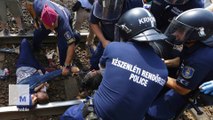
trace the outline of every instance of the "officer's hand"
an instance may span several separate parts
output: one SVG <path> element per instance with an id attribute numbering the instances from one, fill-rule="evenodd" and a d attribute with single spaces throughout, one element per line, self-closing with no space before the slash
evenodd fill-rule
<path id="1" fill-rule="evenodd" d="M 70 72 L 70 71 L 71 70 L 66 67 L 62 67 L 62 74 L 63 76 L 67 76 Z"/>
<path id="2" fill-rule="evenodd" d="M 110 42 L 109 40 L 106 40 L 102 42 L 103 47 L 105 48 Z"/>
<path id="3" fill-rule="evenodd" d="M 74 66 L 72 66 L 69 70 L 67 67 L 63 67 L 62 70 L 62 75 L 66 76 L 67 75 L 70 73 L 77 74 L 80 70 L 78 67 Z"/>
<path id="4" fill-rule="evenodd" d="M 213 80 L 209 81 L 204 83 L 199 87 L 201 92 L 205 93 L 203 94 L 208 94 L 213 95 Z"/>
<path id="5" fill-rule="evenodd" d="M 176 57 L 176 58 L 164 60 L 164 62 L 167 66 L 168 67 L 178 67 L 180 63 L 180 57 Z"/>

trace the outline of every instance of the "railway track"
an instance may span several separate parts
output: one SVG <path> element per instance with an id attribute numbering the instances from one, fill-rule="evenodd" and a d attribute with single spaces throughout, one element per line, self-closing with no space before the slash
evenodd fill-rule
<path id="1" fill-rule="evenodd" d="M 59 115 L 63 114 L 63 113 L 67 108 L 71 106 L 76 105 L 84 101 L 84 99 L 80 99 L 82 100 L 74 100 L 59 102 L 51 102 L 47 104 L 43 105 L 39 105 L 39 103 L 34 109 L 30 110 L 21 110 L 19 109 L 15 106 L 0 107 L 0 119 L 3 120 L 20 119 L 26 118 L 30 120 L 37 120 L 38 117 L 45 116 Z"/>
<path id="2" fill-rule="evenodd" d="M 30 40 L 32 40 L 33 36 L 33 34 L 21 35 L 21 36 L 14 34 L 9 35 L 11 36 L 0 36 L 0 43 L 1 45 L 6 44 L 17 44 L 21 42 L 19 41 L 23 38 L 26 38 Z M 56 43 L 57 39 L 57 38 L 54 34 L 50 33 L 48 37 L 42 42 L 45 43 Z M 82 41 L 84 41 L 88 35 L 89 33 L 86 31 L 81 31 L 81 33 L 80 33 Z"/>

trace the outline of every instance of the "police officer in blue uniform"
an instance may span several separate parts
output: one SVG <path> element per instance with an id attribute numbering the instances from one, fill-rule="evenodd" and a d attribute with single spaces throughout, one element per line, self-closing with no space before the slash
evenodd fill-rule
<path id="1" fill-rule="evenodd" d="M 213 59 L 213 41 L 212 37 L 213 31 L 212 32 L 213 26 L 213 13 L 207 10 L 200 8 L 192 9 L 184 12 L 172 20 L 171 24 L 170 24 L 165 33 L 167 36 L 171 36 L 171 35 L 175 37 L 175 41 L 180 42 L 184 45 L 181 54 L 181 65 L 178 77 L 176 79 L 169 77 L 168 79 L 167 86 L 171 89 L 154 101 L 152 105 L 149 109 L 146 119 L 155 120 L 164 120 L 171 119 L 178 115 L 186 105 L 188 102 L 187 100 L 192 92 L 196 90 L 202 83 L 213 79 L 213 67 L 212 63 Z"/>
<path id="2" fill-rule="evenodd" d="M 139 7 L 143 7 L 143 0 L 121 0 L 117 1 L 111 0 L 98 0 L 94 3 L 93 7 L 94 6 L 91 12 L 89 21 L 91 29 L 93 30 L 100 42 L 98 43 L 97 48 L 92 56 L 90 60 L 91 68 L 91 70 L 94 69 L 98 70 L 99 68 L 98 66 L 99 60 L 102 54 L 104 49 L 108 43 L 114 40 L 114 34 L 115 24 L 118 20 L 121 15 L 122 14 L 126 11 L 132 8 Z"/>
<path id="3" fill-rule="evenodd" d="M 172 19 L 177 16 L 181 13 L 187 10 L 194 8 L 202 8 L 204 7 L 204 3 L 203 0 L 152 0 L 151 10 L 150 8 L 150 10 L 152 14 L 153 14 L 156 19 L 157 23 L 157 28 L 163 32 L 165 31 L 165 30 L 168 26 Z"/>
<path id="4" fill-rule="evenodd" d="M 138 7 L 130 10 L 123 14 L 116 25 L 118 28 L 118 33 L 120 37 L 124 42 L 112 42 L 107 45 L 101 58 L 100 63 L 102 67 L 105 67 L 105 72 L 104 72 L 102 81 L 98 89 L 94 94 L 93 98 L 94 110 L 95 114 L 100 118 L 104 120 L 142 120 L 149 106 L 158 94 L 165 84 L 167 80 L 168 73 L 165 65 L 158 55 L 157 55 L 149 44 L 150 41 L 164 40 L 167 37 L 163 34 L 157 32 L 155 25 L 155 19 L 148 10 Z M 84 104 L 79 104 L 81 105 L 71 107 L 63 114 L 62 118 L 67 118 L 79 120 L 83 120 L 82 112 L 85 108 Z"/>
<path id="5" fill-rule="evenodd" d="M 173 18 L 177 16 L 181 13 L 189 9 L 196 8 L 202 8 L 204 7 L 204 3 L 203 0 L 153 0 L 151 6 L 150 10 L 156 19 L 157 23 L 157 28 L 163 32 L 164 32 Z M 177 47 L 181 48 L 181 45 L 174 45 L 174 43 L 170 41 L 170 40 L 174 39 L 169 36 L 168 35 L 169 39 L 166 41 L 154 42 L 152 45 L 162 58 L 166 60 L 168 59 L 172 59 L 179 56 L 180 52 L 181 51 L 176 49 Z M 177 77 L 177 67 L 175 67 L 167 66 L 169 71 L 169 75 L 173 77 Z"/>
<path id="6" fill-rule="evenodd" d="M 213 95 L 213 80 L 209 81 L 208 81 L 204 83 L 201 85 L 200 84 L 200 88 L 199 86 L 201 92 L 205 94 L 208 94 Z M 209 5 L 204 9 L 210 10 L 209 11 L 213 12 L 213 4 Z"/>
<path id="7" fill-rule="evenodd" d="M 51 31 L 55 32 L 57 35 L 59 52 L 60 60 L 60 65 L 63 66 L 63 70 L 62 75 L 67 75 L 69 70 L 74 53 L 74 49 L 76 44 L 80 39 L 80 35 L 72 28 L 72 17 L 68 9 L 64 7 L 49 0 L 34 0 L 33 7 L 37 17 L 41 22 L 42 24 L 40 28 L 34 31 L 33 45 L 34 49 L 34 50 L 38 50 L 40 47 L 42 40 L 46 38 Z M 44 18 L 41 18 L 43 14 Z"/>

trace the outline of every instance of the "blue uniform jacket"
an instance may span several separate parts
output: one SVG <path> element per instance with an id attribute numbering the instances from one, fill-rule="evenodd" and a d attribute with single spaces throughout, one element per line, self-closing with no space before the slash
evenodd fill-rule
<path id="1" fill-rule="evenodd" d="M 72 27 L 72 17 L 68 9 L 64 7 L 49 0 L 35 0 L 33 6 L 36 13 L 37 17 L 40 17 L 41 15 L 42 10 L 45 4 L 49 5 L 50 7 L 54 9 L 59 16 L 58 21 L 58 26 L 55 30 L 57 33 L 58 43 L 60 58 L 60 64 L 63 65 L 66 57 L 67 48 L 68 44 L 72 43 L 74 39 L 75 40 L 79 40 L 77 36 Z M 40 29 L 34 31 L 33 45 L 34 49 L 39 49 L 42 41 L 43 40 L 46 38 L 51 31 L 50 30 L 46 30 L 43 25 L 42 25 Z"/>
<path id="2" fill-rule="evenodd" d="M 93 101 L 96 114 L 104 120 L 142 120 L 149 106 L 156 97 L 166 82 L 168 73 L 165 65 L 161 59 L 160 59 L 149 45 L 145 43 L 137 44 L 139 43 L 127 43 L 111 42 L 106 48 L 100 62 L 104 66 L 106 66 L 102 81 L 97 91 L 95 92 Z M 68 119 L 77 120 L 83 120 L 82 111 L 84 104 L 82 104 L 73 106 L 66 110 L 64 114 L 59 118 L 62 120 L 70 120 Z"/>
<path id="3" fill-rule="evenodd" d="M 102 66 L 106 66 L 105 73 L 104 71 L 103 79 L 97 91 L 94 96 L 94 102 L 95 110 L 98 115 L 105 120 L 142 120 L 149 106 L 158 94 L 163 87 L 167 80 L 168 73 L 165 65 L 161 59 L 160 59 L 149 45 L 145 43 L 137 44 L 139 43 L 126 43 L 112 42 L 106 47 L 100 62 Z"/>

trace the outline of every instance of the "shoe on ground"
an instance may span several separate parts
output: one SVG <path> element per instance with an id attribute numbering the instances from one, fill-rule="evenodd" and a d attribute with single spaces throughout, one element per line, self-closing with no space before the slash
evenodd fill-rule
<path id="1" fill-rule="evenodd" d="M 6 36 L 8 36 L 10 33 L 8 29 L 4 29 L 3 31 L 3 35 Z"/>
<path id="2" fill-rule="evenodd" d="M 26 35 L 25 30 L 19 30 L 18 35 Z"/>
<path id="3" fill-rule="evenodd" d="M 14 53 L 19 54 L 20 52 L 20 46 L 15 47 L 13 44 Z"/>

